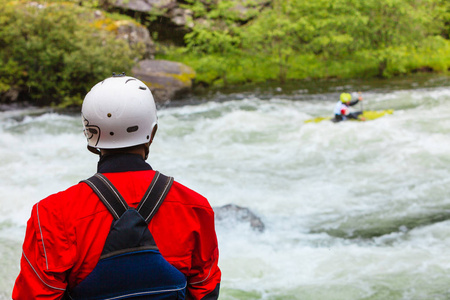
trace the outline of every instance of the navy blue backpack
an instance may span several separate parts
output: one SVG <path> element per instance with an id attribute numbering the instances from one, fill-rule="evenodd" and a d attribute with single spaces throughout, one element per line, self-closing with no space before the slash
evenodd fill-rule
<path id="1" fill-rule="evenodd" d="M 114 186 L 105 176 L 99 173 L 84 181 L 92 188 L 114 217 L 100 260 L 94 269 L 81 283 L 71 290 L 66 292 L 65 299 L 81 299 L 86 300 L 115 299 L 185 299 L 187 282 L 186 277 L 178 270 L 165 260 L 160 253 L 152 235 L 148 229 L 148 224 L 159 208 L 173 183 L 173 179 L 157 172 L 143 198 L 136 209 L 130 208 Z"/>

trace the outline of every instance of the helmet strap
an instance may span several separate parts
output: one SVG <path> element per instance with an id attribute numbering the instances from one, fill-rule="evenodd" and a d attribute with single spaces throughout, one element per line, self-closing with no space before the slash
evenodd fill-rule
<path id="1" fill-rule="evenodd" d="M 101 153 L 99 149 L 93 147 L 88 145 L 87 148 L 90 152 L 95 153 L 93 154 L 101 155 Z"/>

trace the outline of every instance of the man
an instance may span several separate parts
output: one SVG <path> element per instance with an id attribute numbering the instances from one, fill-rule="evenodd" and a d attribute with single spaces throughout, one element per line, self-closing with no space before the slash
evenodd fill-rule
<path id="1" fill-rule="evenodd" d="M 21 270 L 16 280 L 12 299 L 88 299 L 88 295 L 97 295 L 95 299 L 107 299 L 106 292 L 125 300 L 125 294 L 142 297 L 132 299 L 158 299 L 152 280 L 158 281 L 158 292 L 171 290 L 174 296 L 165 299 L 207 299 L 218 299 L 221 274 L 218 264 L 218 247 L 214 224 L 214 212 L 205 198 L 177 182 L 153 170 L 145 161 L 157 129 L 157 119 L 155 103 L 149 88 L 141 81 L 123 74 L 108 78 L 94 86 L 84 99 L 82 110 L 82 117 L 89 150 L 99 155 L 98 172 L 95 176 L 64 191 L 51 195 L 34 205 L 31 216 L 28 222 L 21 261 Z M 141 199 L 152 198 L 151 187 L 158 177 L 168 178 L 164 193 L 152 209 L 153 216 L 145 220 L 139 210 Z M 118 198 L 123 198 L 125 213 L 115 217 L 108 201 L 110 197 L 101 197 L 101 188 L 92 184 L 94 177 L 99 178 L 108 183 Z M 137 226 L 131 226 L 125 219 L 131 215 L 136 224 L 144 224 L 144 229 L 136 235 L 139 240 L 145 235 L 146 243 L 138 241 L 137 250 L 125 242 L 130 232 L 134 235 Z M 126 251 L 106 252 L 111 240 L 122 245 Z M 131 260 L 129 264 L 119 260 L 124 256 Z M 122 232 L 119 238 L 113 237 L 116 232 Z M 175 283 L 169 289 L 166 282 Z M 154 264 L 150 257 L 158 257 Z M 104 264 L 112 264 L 106 270 Z M 124 288 L 122 282 L 130 282 Z M 135 258 L 142 254 L 141 261 Z"/>
<path id="2" fill-rule="evenodd" d="M 362 111 L 354 112 L 350 113 L 349 108 L 351 106 L 355 105 L 361 101 L 363 100 L 361 95 L 360 94 L 357 100 L 351 101 L 352 97 L 349 93 L 343 93 L 340 95 L 340 99 L 336 104 L 336 105 L 334 109 L 334 116 L 333 121 L 337 122 L 350 119 L 358 119 L 359 116 L 363 113 Z"/>

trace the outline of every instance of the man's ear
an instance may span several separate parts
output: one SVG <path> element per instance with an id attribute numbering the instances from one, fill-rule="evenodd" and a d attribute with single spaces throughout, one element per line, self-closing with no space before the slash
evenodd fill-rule
<path id="1" fill-rule="evenodd" d="M 147 160 L 149 153 L 149 149 L 155 135 L 157 130 L 157 124 L 156 124 L 153 129 L 152 132 L 150 140 L 148 143 L 144 144 L 145 148 L 144 147 L 145 153 L 144 159 Z"/>
<path id="2" fill-rule="evenodd" d="M 151 144 L 156 133 L 158 126 L 157 124 L 156 124 L 153 129 L 152 132 L 151 137 L 149 142 L 149 146 Z"/>

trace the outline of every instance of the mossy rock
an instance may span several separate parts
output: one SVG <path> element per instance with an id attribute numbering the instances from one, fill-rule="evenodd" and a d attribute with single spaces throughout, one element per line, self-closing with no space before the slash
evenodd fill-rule
<path id="1" fill-rule="evenodd" d="M 196 74 L 194 70 L 190 67 L 181 63 L 165 60 L 143 60 L 134 67 L 132 71 L 133 76 L 140 79 L 148 85 L 152 92 L 156 102 L 163 102 L 179 98 L 183 95 L 190 92 L 192 88 L 192 82 L 194 79 Z"/>

